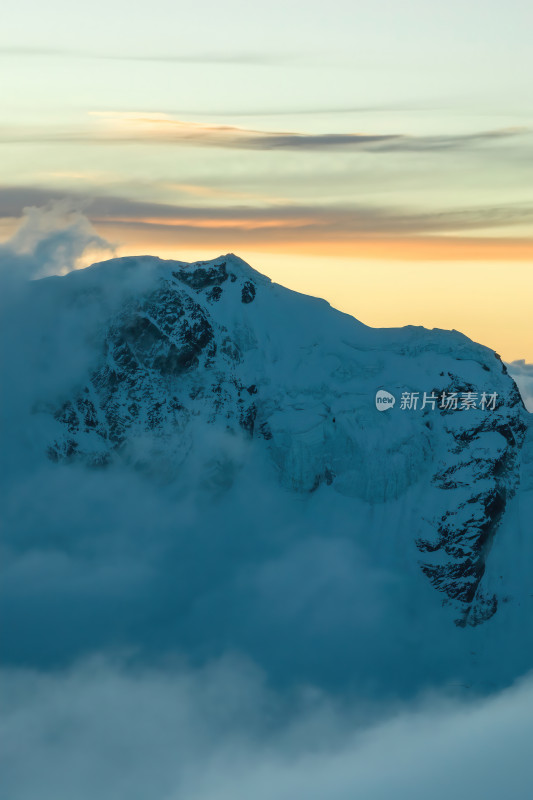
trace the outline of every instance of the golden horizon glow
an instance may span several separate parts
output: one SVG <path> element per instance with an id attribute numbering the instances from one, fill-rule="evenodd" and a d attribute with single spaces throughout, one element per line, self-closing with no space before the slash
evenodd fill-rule
<path id="1" fill-rule="evenodd" d="M 495 259 L 491 262 L 459 260 L 388 260 L 382 257 L 353 256 L 252 249 L 246 247 L 237 249 L 220 246 L 185 243 L 180 246 L 144 238 L 139 230 L 137 240 L 117 249 L 117 256 L 148 254 L 188 262 L 215 258 L 227 252 L 235 252 L 255 269 L 267 275 L 274 281 L 296 291 L 326 299 L 332 306 L 373 327 L 402 327 L 406 325 L 421 325 L 425 327 L 459 330 L 470 338 L 493 349 L 507 362 L 522 359 L 533 364 L 533 337 L 531 333 L 531 298 L 533 294 L 533 270 L 526 260 L 508 261 Z"/>
<path id="2" fill-rule="evenodd" d="M 227 250 L 240 244 L 261 251 L 302 255 L 321 255 L 339 258 L 357 257 L 382 260 L 413 261 L 523 261 L 533 265 L 533 238 L 450 236 L 374 237 L 362 234 L 349 235 L 347 231 L 331 232 L 327 238 L 313 220 L 297 219 L 246 220 L 230 219 L 212 219 L 207 217 L 200 219 L 189 218 L 161 219 L 150 218 L 133 221 L 117 219 L 95 220 L 95 227 L 103 235 L 132 240 L 143 239 L 150 230 L 155 246 L 166 245 L 173 242 L 196 246 L 201 249 L 207 242 L 198 235 L 210 234 L 208 243 L 210 247 L 214 233 L 221 249 Z M 263 229 L 275 229 L 276 239 L 261 237 Z M 309 225 L 309 230 L 301 231 L 304 225 Z"/>

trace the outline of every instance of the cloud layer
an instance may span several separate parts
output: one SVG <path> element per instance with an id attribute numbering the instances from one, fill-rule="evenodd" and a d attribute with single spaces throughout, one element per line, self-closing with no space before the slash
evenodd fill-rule
<path id="1" fill-rule="evenodd" d="M 458 702 L 445 697 L 426 697 L 410 708 L 361 708 L 346 700 L 341 704 L 311 689 L 286 698 L 275 694 L 264 685 L 261 674 L 248 664 L 227 659 L 195 672 L 183 667 L 138 669 L 100 658 L 56 674 L 44 675 L 29 671 L 3 672 L 2 731 L 6 760 L 1 781 L 9 800 L 55 800 L 59 796 L 75 800 L 234 800 L 296 800 L 354 800 L 428 800 L 475 797 L 487 800 L 529 800 L 533 775 L 531 757 L 533 685 L 531 680 L 489 699 Z"/>

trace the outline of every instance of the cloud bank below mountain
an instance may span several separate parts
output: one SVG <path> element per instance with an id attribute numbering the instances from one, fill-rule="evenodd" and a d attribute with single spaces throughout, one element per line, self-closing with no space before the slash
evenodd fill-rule
<path id="1" fill-rule="evenodd" d="M 76 800 L 215 800 L 291 800 L 295 798 L 345 800 L 360 797 L 369 800 L 446 800 L 450 797 L 482 797 L 486 800 L 529 800 L 533 771 L 531 758 L 533 683 L 530 679 L 490 699 L 462 701 L 436 696 L 422 698 L 410 707 L 363 709 L 346 700 L 341 704 L 310 688 L 288 698 L 272 694 L 252 665 L 228 658 L 196 671 L 185 667 L 140 669 L 102 658 L 82 663 L 62 673 L 41 674 L 30 671 L 3 672 L 2 730 L 6 759 L 2 782 L 10 800 L 54 800 L 61 795 Z"/>

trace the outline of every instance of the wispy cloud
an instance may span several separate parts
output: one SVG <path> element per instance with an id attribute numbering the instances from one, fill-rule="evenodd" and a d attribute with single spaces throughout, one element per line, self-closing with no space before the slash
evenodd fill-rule
<path id="1" fill-rule="evenodd" d="M 463 233 L 529 224 L 533 223 L 533 205 L 519 204 L 458 209 L 453 211 L 409 212 L 397 208 L 358 204 L 291 204 L 287 202 L 252 204 L 237 203 L 214 205 L 213 200 L 220 196 L 220 192 L 207 186 L 176 184 L 176 190 L 186 197 L 195 197 L 202 204 L 178 203 L 162 203 L 139 200 L 119 196 L 87 195 L 38 187 L 0 187 L 0 217 L 18 217 L 26 206 L 36 206 L 66 197 L 78 204 L 83 203 L 86 212 L 93 222 L 213 228 L 229 227 L 248 229 L 271 227 L 282 229 L 305 229 L 315 238 L 326 234 L 351 237 L 365 235 L 431 235 Z M 238 201 L 241 197 L 232 198 Z"/>
<path id="2" fill-rule="evenodd" d="M 83 127 L 64 129 L 53 127 L 0 127 L 0 142 L 34 143 L 39 142 L 113 144 L 131 143 L 219 148 L 238 150 L 310 152 L 315 151 L 363 151 L 380 153 L 458 150 L 483 146 L 531 134 L 528 128 L 509 128 L 454 135 L 412 136 L 404 133 L 354 132 L 338 132 L 312 133 L 293 131 L 269 131 L 226 125 L 201 123 L 179 120 L 170 116 L 150 112 L 90 112 L 94 124 Z"/>
<path id="3" fill-rule="evenodd" d="M 0 218 L 11 222 L 28 213 L 26 209 L 65 201 L 73 208 L 82 208 L 101 238 L 144 251 L 187 248 L 201 252 L 207 247 L 218 251 L 255 250 L 276 253 L 387 259 L 398 261 L 533 261 L 533 237 L 510 235 L 509 228 L 533 223 L 533 207 L 525 204 L 428 212 L 409 213 L 400 209 L 366 205 L 307 205 L 276 202 L 252 205 L 247 198 L 234 197 L 232 203 L 216 204 L 219 196 L 208 188 L 176 185 L 176 192 L 181 194 L 182 203 L 159 203 L 118 196 L 84 195 L 36 187 L 0 187 Z M 500 228 L 506 233 L 497 235 Z"/>
<path id="4" fill-rule="evenodd" d="M 0 48 L 0 57 L 21 57 L 34 56 L 39 57 L 72 55 L 75 51 L 70 51 L 62 48 L 42 46 L 26 46 L 16 45 L 12 46 L 2 45 Z"/>
<path id="5" fill-rule="evenodd" d="M 13 46 L 0 46 L 0 57 L 47 57 L 92 60 L 150 62 L 194 64 L 215 64 L 260 65 L 279 64 L 297 60 L 297 55 L 288 53 L 286 54 L 251 51 L 231 52 L 198 50 L 194 52 L 184 52 L 180 47 L 180 52 L 168 53 L 114 53 L 41 46 L 32 46 L 15 45 Z"/>
<path id="6" fill-rule="evenodd" d="M 366 114 L 415 111 L 419 113 L 433 113 L 437 106 L 427 103 L 417 105 L 402 103 L 396 104 L 392 103 L 371 105 L 356 105 L 334 106 L 296 107 L 286 108 L 267 106 L 263 108 L 237 107 L 231 107 L 219 112 L 221 117 L 283 117 L 333 115 Z M 203 109 L 189 110 L 182 109 L 178 112 L 174 110 L 165 112 L 175 116 L 186 113 L 199 117 L 213 117 L 213 111 L 208 112 Z"/>

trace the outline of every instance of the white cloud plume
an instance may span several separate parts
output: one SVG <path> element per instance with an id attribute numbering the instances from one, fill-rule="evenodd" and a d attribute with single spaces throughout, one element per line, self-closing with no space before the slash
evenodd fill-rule
<path id="1" fill-rule="evenodd" d="M 56 202 L 52 201 L 42 208 L 34 207 L 25 207 L 19 228 L 9 240 L 0 246 L 0 273 L 4 283 L 18 280 L 65 274 L 87 263 L 91 256 L 113 253 L 113 246 L 97 234 L 89 220 L 70 199 Z"/>

